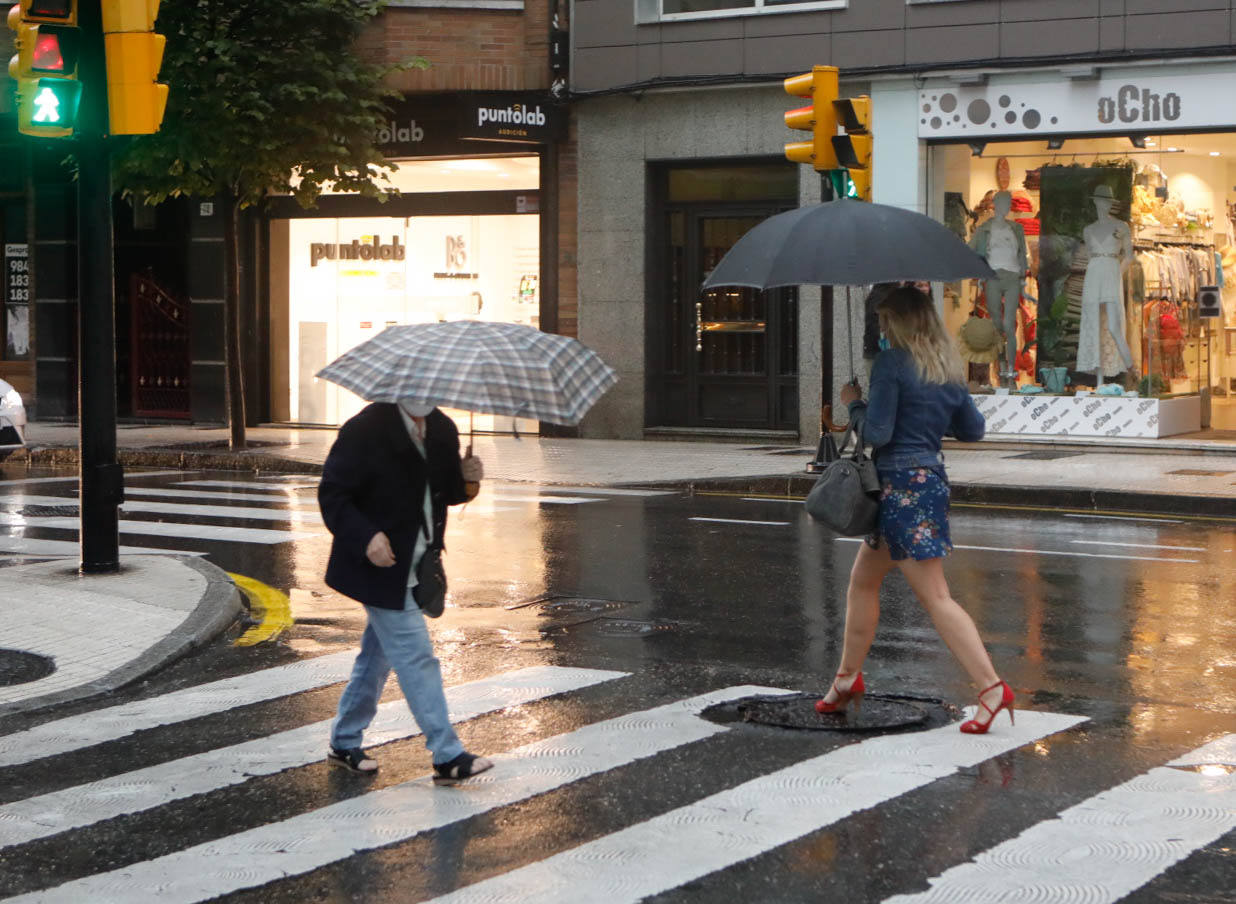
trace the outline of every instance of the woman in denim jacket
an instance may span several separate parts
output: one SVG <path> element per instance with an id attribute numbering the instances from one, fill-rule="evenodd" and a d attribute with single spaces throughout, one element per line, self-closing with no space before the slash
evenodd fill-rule
<path id="1" fill-rule="evenodd" d="M 1013 719 L 1013 692 L 997 675 L 972 618 L 952 597 L 943 572 L 943 557 L 952 550 L 948 524 L 949 490 L 940 446 L 945 435 L 972 442 L 983 438 L 985 425 L 966 388 L 961 360 L 928 296 L 914 287 L 902 287 L 891 292 L 876 306 L 881 329 L 891 347 L 879 354 L 872 369 L 870 403 L 863 402 L 858 386 L 848 385 L 840 393 L 853 418 L 862 418 L 864 441 L 872 445 L 882 486 L 878 530 L 861 545 L 850 576 L 842 660 L 829 694 L 815 705 L 820 713 L 843 711 L 851 702 L 858 706 L 865 690 L 861 669 L 875 636 L 879 615 L 879 592 L 883 579 L 897 566 L 930 616 L 939 634 L 977 687 L 981 687 L 977 717 L 961 724 L 962 732 L 984 734 L 999 711 L 1006 708 Z"/>

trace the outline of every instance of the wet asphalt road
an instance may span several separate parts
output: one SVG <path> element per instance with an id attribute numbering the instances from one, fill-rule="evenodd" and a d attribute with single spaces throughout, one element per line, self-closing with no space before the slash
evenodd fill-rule
<path id="1" fill-rule="evenodd" d="M 770 822 L 736 829 L 745 816 L 721 805 L 701 816 L 696 802 L 879 735 L 787 730 L 740 724 L 594 769 L 580 740 L 578 771 L 548 790 L 514 797 L 422 831 L 402 826 L 386 846 L 308 866 L 272 883 L 238 865 L 226 901 L 423 901 L 519 870 L 536 894 L 479 890 L 466 900 L 599 900 L 581 891 L 557 898 L 539 863 L 579 847 L 610 902 L 647 896 L 655 901 L 877 901 L 927 890 L 929 880 L 1189 751 L 1236 731 L 1236 523 L 958 508 L 948 572 L 955 596 L 974 616 L 998 666 L 1027 710 L 1086 719 L 902 788 L 896 759 L 872 747 L 864 805 L 839 804 L 830 785 L 805 787 L 791 779 L 758 792 Z M 480 499 L 453 514 L 447 541 L 453 606 L 432 627 L 448 687 L 542 666 L 624 672 L 596 684 L 476 716 L 458 726 L 467 747 L 498 753 L 729 686 L 751 685 L 822 694 L 839 653 L 845 581 L 857 547 L 811 524 L 796 501 L 682 494 L 628 496 L 510 484 L 486 487 Z M 313 478 L 257 481 L 244 474 L 198 473 L 129 479 L 129 486 L 173 495 L 129 495 L 130 500 L 218 506 L 218 515 L 130 512 L 125 518 L 229 527 L 280 526 L 230 516 L 228 505 L 307 512 L 294 526 L 315 536 L 276 545 L 133 533 L 122 544 L 202 551 L 217 565 L 288 592 L 296 624 L 271 643 L 234 647 L 239 628 L 189 659 L 109 697 L 4 720 L 2 734 L 236 675 L 264 681 L 265 669 L 355 648 L 364 621 L 358 606 L 326 589 L 321 575 L 330 540 L 313 518 Z M 426 775 L 430 758 L 418 738 L 377 746 L 382 772 L 370 781 L 311 763 L 177 798 L 0 849 L 0 897 L 6 899 L 152 861 L 267 825 L 295 852 L 302 815 Z M 987 899 L 946 892 L 938 900 L 1013 900 L 999 889 L 1018 868 L 1035 877 L 1014 898 L 1021 901 L 1231 902 L 1236 884 L 1236 796 L 1230 752 L 1226 763 L 1170 771 L 1219 783 L 1197 820 L 1217 825 L 1215 838 L 1163 855 L 1182 827 L 1149 820 L 1139 844 L 1011 848 L 986 880 Z M 330 719 L 341 685 L 331 683 L 0 770 L 0 830 L 9 806 L 72 788 L 71 800 L 91 797 L 82 786 Z M 880 632 L 865 671 L 869 691 L 969 704 L 973 693 L 899 577 L 886 584 Z M 72 496 L 72 484 L 21 484 L 38 473 L 7 467 L 0 495 Z M 677 819 L 653 846 L 666 861 L 630 852 L 658 818 Z M 715 863 L 690 869 L 700 850 L 730 850 Z M 72 539 L 64 530 L 26 530 L 27 538 Z M 696 835 L 695 823 L 717 814 L 716 835 Z M 64 900 L 107 900 L 69 885 Z M 1140 876 L 1126 888 L 1102 892 L 1115 876 Z M 201 899 L 173 890 L 156 895 L 163 902 Z M 238 481 L 249 486 L 185 485 L 185 481 Z M 620 729 L 609 740 L 618 756 L 626 736 Z M 418 789 L 422 795 L 458 795 L 468 791 Z M 369 821 L 407 816 L 381 808 Z M 991 737 L 1012 731 L 1002 714 Z M 1092 837 L 1112 840 L 1119 834 L 1099 827 Z M 342 845 L 353 827 L 339 823 Z"/>

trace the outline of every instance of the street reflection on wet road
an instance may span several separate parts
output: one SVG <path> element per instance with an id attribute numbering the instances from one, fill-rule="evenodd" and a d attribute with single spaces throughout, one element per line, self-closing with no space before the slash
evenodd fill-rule
<path id="1" fill-rule="evenodd" d="M 857 542 L 836 538 L 809 520 L 796 500 L 714 496 L 589 494 L 587 488 L 556 490 L 517 484 L 487 484 L 479 500 L 452 510 L 447 542 L 452 604 L 448 617 L 433 625 L 446 658 L 477 646 L 554 658 L 601 657 L 625 668 L 662 659 L 788 669 L 808 675 L 828 668 L 838 649 L 844 588 Z M 1065 514 L 958 508 L 952 517 L 956 551 L 946 567 L 956 596 L 975 617 L 1001 665 L 1026 689 L 1055 695 L 1114 696 L 1118 687 L 1140 700 L 1197 694 L 1206 683 L 1214 705 L 1236 705 L 1233 676 L 1236 628 L 1236 525 L 1174 518 Z M 315 654 L 356 643 L 360 608 L 327 589 L 321 580 L 330 539 L 314 515 L 316 481 L 311 475 L 133 474 L 123 518 L 128 522 L 150 523 L 150 533 L 127 532 L 121 542 L 135 549 L 167 546 L 206 554 L 220 566 L 289 592 L 296 625 L 279 642 L 296 653 Z M 872 666 L 916 687 L 958 687 L 955 671 L 902 580 L 889 578 Z M 23 540 L 37 556 L 40 542 L 72 541 L 71 517 L 49 522 L 37 507 L 75 504 L 73 481 L 48 482 L 56 473 L 9 468 L 0 487 L 0 542 Z M 588 617 L 557 615 L 518 603 L 549 596 L 606 599 L 622 608 Z M 280 511 L 303 536 L 273 544 L 228 541 L 227 528 L 253 528 L 256 518 L 273 527 Z M 660 625 L 658 631 L 599 630 L 618 617 Z M 204 536 L 167 536 L 192 530 L 177 525 L 198 525 Z"/>
<path id="2" fill-rule="evenodd" d="M 844 783 L 858 763 L 871 770 L 855 806 L 833 819 L 802 808 L 803 832 L 741 848 L 750 861 L 687 885 L 675 870 L 646 876 L 651 894 L 668 888 L 666 900 L 876 900 L 914 888 L 992 845 L 1236 728 L 1236 522 L 958 507 L 951 518 L 956 551 L 945 566 L 955 597 L 974 617 L 1002 675 L 1019 693 L 1018 733 L 1003 722 L 984 756 L 958 746 L 948 725 L 949 769 L 902 788 L 897 777 L 918 770 L 915 742 L 888 747 L 911 764 L 885 770 L 846 748 L 853 738 L 740 726 L 699 743 L 652 737 L 648 763 L 615 754 L 607 775 L 547 789 L 545 799 L 506 788 L 511 808 L 417 836 L 400 827 L 400 843 L 337 863 L 327 860 L 305 877 L 245 892 L 238 884 L 228 900 L 285 901 L 434 897 L 574 847 L 607 863 L 618 831 L 655 839 L 658 818 L 691 820 L 743 798 L 748 783 L 772 802 L 769 820 L 786 816 L 774 803 L 800 785 L 831 801 L 810 759 Z M 798 500 L 662 492 L 648 495 L 489 482 L 476 502 L 452 511 L 446 542 L 451 595 L 446 615 L 430 624 L 447 684 L 453 687 L 534 666 L 606 671 L 604 683 L 486 713 L 461 727 L 471 747 L 500 752 L 585 730 L 590 725 L 725 688 L 755 685 L 821 694 L 840 653 L 845 587 L 858 544 L 811 523 Z M 313 476 L 131 472 L 122 543 L 131 549 L 182 549 L 288 593 L 295 623 L 274 641 L 241 650 L 225 638 L 114 699 L 124 701 L 356 648 L 364 622 L 362 609 L 322 583 L 330 536 L 316 519 Z M 193 818 L 163 809 L 79 830 L 100 852 L 65 866 L 52 838 L 25 846 L 28 863 L 0 857 L 0 877 L 25 890 L 72 879 L 287 819 L 421 776 L 428 760 L 413 738 L 384 745 L 382 774 L 364 789 L 305 765 L 203 798 Z M 971 703 L 973 692 L 899 575 L 883 588 L 881 626 L 864 674 L 871 691 Z M 71 515 L 47 512 L 75 505 L 75 484 L 65 473 L 6 467 L 0 487 L 0 565 L 62 554 L 74 538 Z M 149 747 L 156 764 L 329 719 L 339 687 L 315 686 L 269 703 L 249 705 L 244 720 L 217 713 Z M 4 800 L 16 801 L 129 769 L 116 745 L 103 752 L 65 753 L 80 778 L 31 765 Z M 261 542 L 236 528 L 303 531 L 281 542 Z M 176 843 L 142 842 L 121 855 L 116 848 L 163 832 Z M 1223 875 L 1224 863 L 1190 868 L 1189 876 Z M 1230 769 L 1209 759 L 1198 768 Z"/>

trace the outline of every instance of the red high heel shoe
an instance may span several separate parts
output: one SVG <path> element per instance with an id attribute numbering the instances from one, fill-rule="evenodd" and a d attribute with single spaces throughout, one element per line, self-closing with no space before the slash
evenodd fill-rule
<path id="1" fill-rule="evenodd" d="M 1003 680 L 998 682 L 980 692 L 978 704 L 990 714 L 983 722 L 975 718 L 962 723 L 960 727 L 961 732 L 972 734 L 982 734 L 987 733 L 998 712 L 1002 710 L 1007 710 L 1010 720 L 1010 725 L 1014 724 L 1014 692 Z M 982 699 L 984 694 L 998 687 L 1002 688 L 1001 700 L 993 710 Z"/>
<path id="2" fill-rule="evenodd" d="M 853 703 L 855 711 L 860 710 L 862 699 L 865 693 L 865 687 L 861 671 L 859 671 L 848 689 L 844 691 L 837 687 L 836 678 L 848 677 L 849 673 L 838 673 L 831 687 L 837 692 L 837 699 L 830 703 L 822 699 L 815 703 L 816 713 L 825 714 L 845 711 L 848 704 Z"/>

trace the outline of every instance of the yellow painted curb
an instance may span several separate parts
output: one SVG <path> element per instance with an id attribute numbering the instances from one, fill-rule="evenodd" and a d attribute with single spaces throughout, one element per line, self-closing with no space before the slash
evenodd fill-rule
<path id="1" fill-rule="evenodd" d="M 255 615 L 260 617 L 259 623 L 249 628 L 234 642 L 234 646 L 252 646 L 275 638 L 294 623 L 288 594 L 252 578 L 233 573 L 228 574 L 249 600 Z"/>

